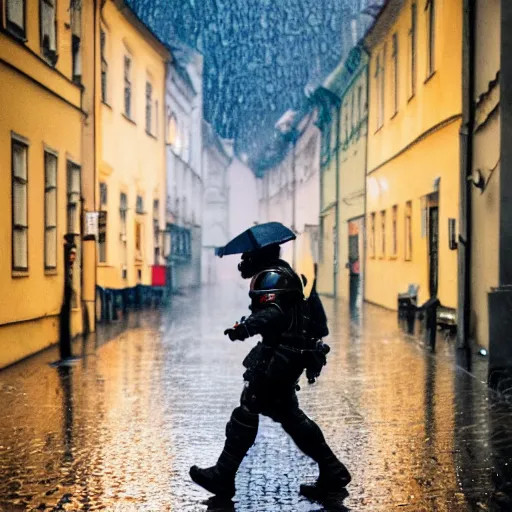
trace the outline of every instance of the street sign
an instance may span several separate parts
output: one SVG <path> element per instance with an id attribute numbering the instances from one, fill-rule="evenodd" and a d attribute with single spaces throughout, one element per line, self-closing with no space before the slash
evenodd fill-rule
<path id="1" fill-rule="evenodd" d="M 86 217 L 85 236 L 91 236 L 98 237 L 98 228 L 99 212 L 86 212 Z"/>

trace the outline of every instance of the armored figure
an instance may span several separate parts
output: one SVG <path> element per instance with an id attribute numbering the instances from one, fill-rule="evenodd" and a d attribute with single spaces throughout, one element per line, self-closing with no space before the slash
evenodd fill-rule
<path id="1" fill-rule="evenodd" d="M 303 290 L 304 282 L 285 261 L 280 259 L 280 247 L 277 243 L 242 253 L 242 260 L 238 267 L 243 278 L 250 279 L 251 315 L 225 331 L 231 340 L 245 340 L 250 337 L 259 335 L 263 338 L 250 352 L 243 363 L 246 370 L 244 377 L 245 384 L 239 406 L 235 408 L 226 427 L 226 440 L 223 450 L 215 466 L 204 469 L 194 466 L 189 470 L 192 480 L 218 497 L 231 498 L 235 493 L 235 475 L 244 457 L 256 439 L 260 413 L 281 424 L 284 430 L 289 434 L 300 450 L 313 459 L 319 465 L 319 477 L 314 485 L 301 485 L 301 493 L 307 496 L 322 493 L 342 492 L 351 479 L 349 472 L 328 446 L 318 425 L 300 409 L 296 393 L 299 379 L 305 368 L 310 382 L 314 381 L 323 366 L 328 348 L 316 336 L 307 316 Z"/>

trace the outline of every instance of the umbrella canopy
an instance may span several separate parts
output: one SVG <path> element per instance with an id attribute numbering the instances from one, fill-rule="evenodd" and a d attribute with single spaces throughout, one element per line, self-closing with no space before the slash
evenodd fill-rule
<path id="1" fill-rule="evenodd" d="M 222 257 L 228 255 L 239 254 L 259 249 L 274 244 L 282 244 L 295 239 L 296 237 L 292 231 L 279 222 L 268 222 L 270 223 L 261 224 L 251 227 L 233 239 L 223 247 L 216 248 L 215 252 L 217 256 Z"/>

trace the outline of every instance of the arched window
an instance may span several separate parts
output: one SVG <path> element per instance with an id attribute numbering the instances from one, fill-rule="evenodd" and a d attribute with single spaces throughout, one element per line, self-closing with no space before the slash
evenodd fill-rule
<path id="1" fill-rule="evenodd" d="M 177 121 L 176 117 L 174 113 L 171 113 L 169 117 L 168 116 L 167 138 L 167 143 L 174 147 L 176 146 L 178 135 Z"/>

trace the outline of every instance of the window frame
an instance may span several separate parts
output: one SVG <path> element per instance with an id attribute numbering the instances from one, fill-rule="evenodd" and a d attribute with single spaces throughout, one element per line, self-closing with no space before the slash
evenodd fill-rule
<path id="1" fill-rule="evenodd" d="M 30 145 L 28 140 L 17 134 L 11 132 L 11 269 L 13 273 L 20 273 L 28 275 L 30 266 L 29 263 L 29 149 Z M 15 225 L 15 182 L 21 182 L 25 186 L 26 206 L 26 225 Z M 15 265 L 15 246 L 14 235 L 15 231 L 22 231 L 26 233 L 26 267 Z M 25 154 L 25 178 L 20 178 L 15 176 L 14 155 L 14 146 L 20 146 L 24 148 Z"/>
<path id="2" fill-rule="evenodd" d="M 371 212 L 370 217 L 370 257 L 374 259 L 375 257 L 376 259 L 376 212 Z"/>
<path id="3" fill-rule="evenodd" d="M 53 272 L 57 271 L 58 265 L 58 173 L 58 167 L 59 161 L 58 152 L 50 148 L 45 146 L 44 151 L 44 231 L 44 266 L 45 272 Z M 49 225 L 47 221 L 47 194 L 52 191 L 55 191 L 55 225 L 53 226 Z M 47 232 L 52 229 L 55 231 L 55 266 L 48 265 L 48 255 Z M 47 177 L 48 175 L 47 157 L 51 157 L 55 158 L 55 186 L 49 186 Z"/>
<path id="4" fill-rule="evenodd" d="M 125 51 L 123 61 L 123 78 L 124 82 L 123 109 L 124 116 L 133 121 L 133 114 L 132 110 L 133 104 L 133 58 L 131 54 L 127 51 Z M 127 70 L 127 65 L 128 61 L 130 63 Z M 129 92 L 129 96 L 127 99 L 127 92 Z"/>
<path id="5" fill-rule="evenodd" d="M 82 82 L 82 47 L 81 43 L 82 39 L 82 1 L 76 1 L 71 3 L 70 11 L 71 27 L 71 42 L 72 64 L 72 81 L 79 84 Z"/>
<path id="6" fill-rule="evenodd" d="M 105 235 L 103 243 L 98 239 L 98 263 L 108 263 L 108 246 L 107 242 L 108 238 L 108 213 L 107 217 L 105 229 Z M 99 184 L 99 211 L 108 211 L 108 184 L 105 180 L 101 180 Z"/>
<path id="7" fill-rule="evenodd" d="M 66 176 L 67 180 L 66 189 L 66 233 L 71 233 L 80 234 L 81 214 L 82 186 L 82 168 L 78 163 L 67 157 L 66 166 Z M 77 171 L 79 190 L 77 191 L 72 189 L 73 181 L 73 173 Z M 77 193 L 79 197 L 75 197 Z M 74 209 L 73 216 L 71 214 Z M 74 221 L 74 226 L 71 225 Z"/>
<path id="8" fill-rule="evenodd" d="M 119 234 L 120 238 L 122 255 L 121 260 L 121 275 L 123 280 L 126 280 L 128 277 L 128 273 L 127 269 L 128 265 L 128 252 L 127 248 L 128 246 L 127 242 L 128 236 L 127 222 L 128 202 L 128 196 L 126 192 L 121 191 L 119 195 L 120 232 Z"/>
<path id="9" fill-rule="evenodd" d="M 412 229 L 412 201 L 407 201 L 405 205 L 404 220 L 405 239 L 404 250 L 404 261 L 412 261 L 413 250 Z"/>
<path id="10" fill-rule="evenodd" d="M 101 81 L 101 101 L 105 104 L 109 105 L 109 92 L 108 88 L 109 80 L 109 75 L 108 48 L 107 50 L 108 42 L 108 30 L 102 24 L 100 27 L 100 59 Z"/>
<path id="11" fill-rule="evenodd" d="M 5 0 L 5 11 L 6 27 L 8 31 L 18 39 L 22 40 L 24 42 L 28 41 L 27 36 L 27 0 L 19 0 L 23 2 L 23 27 L 21 27 L 14 22 L 9 18 L 9 6 L 12 0 Z M 3 10 L 2 13 L 3 16 Z"/>
<path id="12" fill-rule="evenodd" d="M 52 66 L 56 65 L 58 58 L 58 35 L 57 12 L 57 4 L 58 0 L 39 0 L 39 20 L 40 42 L 40 47 L 41 53 L 46 61 L 48 61 Z M 54 49 L 51 48 L 51 42 L 49 47 L 46 47 L 44 41 L 43 18 L 43 4 L 51 5 L 53 9 L 53 15 Z"/>
<path id="13" fill-rule="evenodd" d="M 426 31 L 426 35 L 427 39 L 426 44 L 427 51 L 426 60 L 427 69 L 426 70 L 426 75 L 427 81 L 435 72 L 435 60 L 436 28 L 436 7 L 435 0 L 426 0 L 425 7 Z"/>
<path id="14" fill-rule="evenodd" d="M 392 65 L 393 93 L 393 111 L 392 118 L 398 113 L 399 109 L 399 53 L 398 32 L 395 32 L 392 37 Z"/>
<path id="15" fill-rule="evenodd" d="M 409 33 L 409 100 L 413 98 L 416 94 L 417 80 L 417 28 L 418 24 L 417 21 L 418 17 L 417 12 L 417 4 L 414 0 L 411 4 L 411 13 Z"/>
<path id="16" fill-rule="evenodd" d="M 153 85 L 151 80 L 148 78 L 146 79 L 145 96 L 145 125 L 146 133 L 152 136 L 154 135 L 153 130 Z"/>
<path id="17" fill-rule="evenodd" d="M 380 215 L 381 234 L 380 245 L 381 245 L 380 249 L 381 253 L 380 256 L 383 260 L 386 256 L 386 229 L 387 219 L 386 210 L 381 210 Z"/>
<path id="18" fill-rule="evenodd" d="M 391 252 L 390 256 L 394 258 L 398 257 L 398 205 L 393 205 L 392 210 L 392 219 L 391 217 L 392 225 L 392 239 Z"/>

